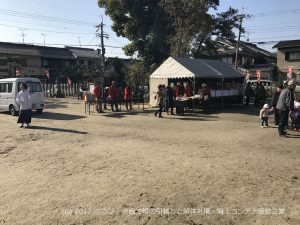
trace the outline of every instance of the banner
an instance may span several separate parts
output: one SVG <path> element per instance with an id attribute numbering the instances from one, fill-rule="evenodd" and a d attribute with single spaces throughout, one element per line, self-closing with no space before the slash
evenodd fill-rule
<path id="1" fill-rule="evenodd" d="M 70 78 L 68 76 L 67 80 L 68 86 L 71 87 L 72 86 L 72 82 Z"/>
<path id="2" fill-rule="evenodd" d="M 293 66 L 289 66 L 288 73 L 290 80 L 293 79 Z"/>
<path id="3" fill-rule="evenodd" d="M 45 69 L 44 74 L 45 72 L 45 75 L 50 82 L 50 76 L 49 69 Z"/>
<path id="4" fill-rule="evenodd" d="M 257 80 L 260 81 L 261 77 L 261 70 L 259 68 L 256 73 L 257 77 Z"/>

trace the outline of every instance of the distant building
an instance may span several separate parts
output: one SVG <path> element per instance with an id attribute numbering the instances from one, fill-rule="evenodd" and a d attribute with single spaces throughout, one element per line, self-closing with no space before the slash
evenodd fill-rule
<path id="1" fill-rule="evenodd" d="M 242 70 L 245 75 L 251 79 L 256 79 L 256 71 L 261 69 L 261 79 L 277 80 L 276 71 L 276 56 L 275 54 L 265 50 L 258 47 L 254 44 L 241 41 L 239 48 L 237 64 L 239 69 Z M 236 49 L 236 41 L 232 41 L 221 39 L 217 39 L 214 44 L 215 50 L 215 54 L 210 54 L 208 58 L 222 61 L 227 63 L 235 67 Z"/>
<path id="2" fill-rule="evenodd" d="M 71 75 L 75 77 L 78 76 L 96 77 L 101 68 L 101 56 L 99 56 L 97 51 L 93 49 L 69 47 L 62 48 L 41 46 L 27 44 L 23 44 L 0 42 L 0 78 L 20 76 L 26 76 L 37 77 L 41 79 L 46 79 L 45 72 L 48 71 L 52 80 L 54 80 L 58 77 L 66 77 Z"/>
<path id="3" fill-rule="evenodd" d="M 292 68 L 293 76 L 293 77 L 298 79 L 299 81 L 300 79 L 300 40 L 292 40 L 288 41 L 281 41 L 274 46 L 272 47 L 278 49 L 277 54 L 277 60 L 278 74 L 281 78 L 283 80 L 287 80 L 288 78 L 289 69 Z"/>

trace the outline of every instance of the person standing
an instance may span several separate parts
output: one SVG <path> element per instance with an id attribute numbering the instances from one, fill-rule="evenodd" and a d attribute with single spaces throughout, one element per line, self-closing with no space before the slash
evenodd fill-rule
<path id="1" fill-rule="evenodd" d="M 276 108 L 278 112 L 278 120 L 279 118 L 278 124 L 278 128 L 279 134 L 282 138 L 283 137 L 286 135 L 285 127 L 286 128 L 288 124 L 288 119 L 289 111 L 292 111 L 294 107 L 294 91 L 296 86 L 294 81 L 292 80 L 288 82 L 288 86 L 284 89 L 281 92 L 277 103 Z"/>
<path id="2" fill-rule="evenodd" d="M 101 96 L 102 98 L 101 87 L 99 83 L 96 83 L 95 88 L 94 86 L 93 92 L 96 98 L 96 110 L 98 113 L 103 112 L 102 107 Z"/>
<path id="3" fill-rule="evenodd" d="M 21 124 L 19 126 L 20 128 L 24 126 L 24 123 L 26 123 L 26 127 L 28 128 L 30 127 L 31 119 L 32 104 L 31 100 L 31 96 L 30 92 L 27 87 L 27 84 L 25 83 L 21 83 L 19 92 L 17 95 L 16 100 L 20 107 L 19 115 L 17 123 Z"/>
<path id="4" fill-rule="evenodd" d="M 253 94 L 253 90 L 251 86 L 251 82 L 248 82 L 246 86 L 245 90 L 246 104 L 245 102 L 246 106 L 249 106 L 250 98 Z"/>
<path id="5" fill-rule="evenodd" d="M 194 109 L 193 108 L 193 101 L 191 97 L 192 97 L 192 89 L 190 83 L 187 83 L 185 90 L 185 93 L 188 100 L 188 105 L 190 110 Z"/>
<path id="6" fill-rule="evenodd" d="M 211 91 L 209 87 L 204 83 L 202 84 L 203 90 L 203 111 L 207 113 L 209 112 L 209 108 L 211 95 Z"/>
<path id="7" fill-rule="evenodd" d="M 171 115 L 174 115 L 174 110 L 173 112 L 175 104 L 174 103 L 174 92 L 172 88 L 169 87 L 171 86 L 167 86 L 166 96 L 167 104 L 166 108 L 168 116 L 169 114 L 169 109 L 171 109 Z"/>
<path id="8" fill-rule="evenodd" d="M 132 106 L 132 91 L 131 86 L 130 88 L 127 84 L 124 90 L 124 98 L 127 112 L 128 110 L 128 105 L 129 103 L 130 109 L 133 109 Z"/>
<path id="9" fill-rule="evenodd" d="M 277 88 L 276 92 L 273 94 L 272 99 L 272 108 L 274 111 L 274 123 L 277 128 L 278 126 L 278 122 L 279 120 L 278 116 L 278 112 L 276 108 L 276 104 L 277 105 L 280 94 L 283 88 L 283 85 L 279 85 Z"/>
<path id="10" fill-rule="evenodd" d="M 110 87 L 109 88 L 109 94 L 108 99 L 110 100 L 111 106 L 111 110 L 114 111 L 114 105 L 116 109 L 116 111 L 119 111 L 118 107 L 118 103 L 119 91 L 115 81 L 112 81 L 112 83 Z"/>

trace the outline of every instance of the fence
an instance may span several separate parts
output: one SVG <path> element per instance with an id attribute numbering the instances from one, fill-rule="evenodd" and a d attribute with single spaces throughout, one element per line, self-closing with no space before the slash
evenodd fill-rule
<path id="1" fill-rule="evenodd" d="M 61 84 L 58 86 L 54 84 L 49 84 L 43 83 L 42 85 L 45 98 L 46 97 L 56 97 L 58 94 L 58 90 L 60 90 L 60 97 L 71 96 L 77 96 L 78 94 L 78 88 L 79 88 L 77 83 L 72 84 L 72 86 L 70 86 L 67 84 Z"/>

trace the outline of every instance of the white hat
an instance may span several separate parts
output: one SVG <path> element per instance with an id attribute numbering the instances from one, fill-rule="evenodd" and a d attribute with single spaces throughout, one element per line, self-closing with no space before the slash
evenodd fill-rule
<path id="1" fill-rule="evenodd" d="M 294 80 L 290 80 L 288 83 L 288 86 L 295 85 L 295 81 Z"/>
<path id="2" fill-rule="evenodd" d="M 263 108 L 268 109 L 269 107 L 269 105 L 268 104 L 264 104 Z"/>

